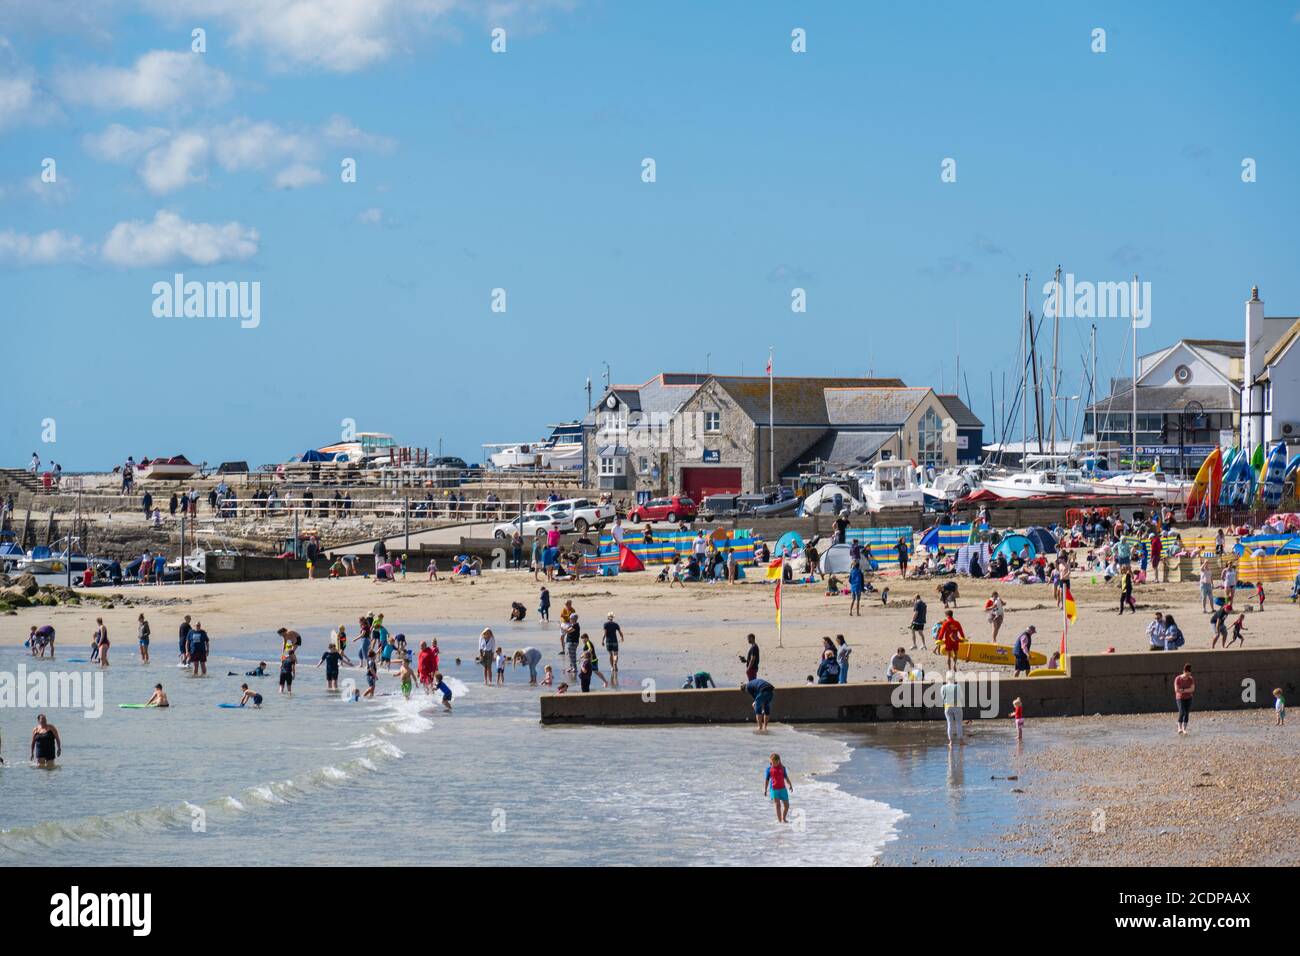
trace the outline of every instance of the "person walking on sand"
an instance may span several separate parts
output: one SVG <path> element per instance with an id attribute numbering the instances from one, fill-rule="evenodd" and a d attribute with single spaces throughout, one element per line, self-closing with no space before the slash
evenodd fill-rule
<path id="1" fill-rule="evenodd" d="M 919 636 L 921 650 L 926 650 L 925 635 L 925 628 L 927 621 L 927 606 L 920 594 L 916 594 L 913 603 L 913 615 L 910 625 L 910 629 L 912 637 L 912 650 L 918 649 L 917 641 Z"/>
<path id="2" fill-rule="evenodd" d="M 140 659 L 143 664 L 149 664 L 150 625 L 142 612 L 138 617 L 138 639 Z"/>
<path id="3" fill-rule="evenodd" d="M 1133 597 L 1133 575 L 1131 570 L 1131 566 L 1125 566 L 1121 574 L 1121 587 L 1119 613 L 1123 614 L 1126 606 L 1136 615 L 1136 603 Z"/>
<path id="4" fill-rule="evenodd" d="M 620 626 L 615 619 L 614 612 L 609 612 L 603 627 L 604 632 L 602 642 L 608 656 L 611 673 L 610 679 L 614 687 L 618 685 L 618 667 L 621 642 L 626 640 Z"/>
<path id="5" fill-rule="evenodd" d="M 1225 641 L 1224 649 L 1239 642 L 1244 646 L 1244 638 L 1242 635 L 1247 629 L 1244 623 L 1244 614 L 1239 614 L 1232 626 L 1232 637 L 1230 641 Z"/>
<path id="6" fill-rule="evenodd" d="M 764 790 L 765 796 L 769 796 L 775 806 L 776 818 L 779 823 L 784 823 L 788 822 L 790 795 L 793 789 L 790 783 L 787 768 L 783 765 L 780 755 L 772 752 L 769 765 L 766 769 L 764 779 Z"/>
<path id="7" fill-rule="evenodd" d="M 1005 605 L 998 592 L 994 591 L 986 604 L 987 617 L 991 627 L 991 642 L 997 643 L 999 632 L 1005 617 Z"/>
<path id="8" fill-rule="evenodd" d="M 1203 614 L 1213 610 L 1213 584 L 1208 559 L 1203 557 L 1200 562 L 1200 567 L 1198 576 L 1199 590 Z M 1300 582 L 1300 573 L 1298 573 L 1296 581 Z"/>
<path id="9" fill-rule="evenodd" d="M 483 683 L 487 686 L 492 686 L 492 672 L 496 647 L 495 636 L 490 628 L 484 628 L 480 635 L 478 646 L 478 660 L 483 672 Z"/>
<path id="10" fill-rule="evenodd" d="M 945 610 L 945 616 L 935 637 L 936 649 L 941 647 L 946 657 L 949 670 L 955 671 L 957 667 L 957 657 L 959 646 L 966 638 L 962 626 L 955 618 L 952 610 Z"/>
<path id="11" fill-rule="evenodd" d="M 850 595 L 849 615 L 861 616 L 861 600 L 865 585 L 864 574 L 856 562 L 850 568 L 848 579 Z"/>
<path id="12" fill-rule="evenodd" d="M 1183 672 L 1174 679 L 1174 687 L 1178 716 L 1178 734 L 1187 734 L 1187 727 L 1192 707 L 1192 698 L 1195 691 L 1195 681 L 1192 675 L 1192 665 L 1188 663 L 1184 665 Z"/>
<path id="13" fill-rule="evenodd" d="M 909 560 L 909 550 L 908 543 L 905 537 L 899 537 L 896 547 L 901 578 L 906 580 Z"/>
<path id="14" fill-rule="evenodd" d="M 963 711 L 960 701 L 961 692 L 953 671 L 949 670 L 945 676 L 945 680 L 940 690 L 947 730 L 948 746 L 951 748 L 955 739 L 960 744 L 964 744 Z"/>
<path id="15" fill-rule="evenodd" d="M 1281 687 L 1273 689 L 1273 695 L 1275 699 L 1276 726 L 1284 726 L 1286 705 L 1285 698 Z"/>
<path id="16" fill-rule="evenodd" d="M 1022 673 L 1028 677 L 1031 668 L 1030 657 L 1033 637 L 1036 632 L 1036 626 L 1031 624 L 1017 636 L 1013 645 L 1014 661 L 1014 676 L 1019 677 Z"/>

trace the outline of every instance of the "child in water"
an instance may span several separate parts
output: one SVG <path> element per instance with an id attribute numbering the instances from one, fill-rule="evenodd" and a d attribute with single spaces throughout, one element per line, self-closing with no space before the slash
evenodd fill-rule
<path id="1" fill-rule="evenodd" d="M 1015 721 L 1017 736 L 1017 740 L 1023 740 L 1023 729 L 1024 721 L 1022 700 L 1018 697 L 1012 701 L 1013 709 L 1012 717 Z"/>
<path id="2" fill-rule="evenodd" d="M 548 664 L 544 668 L 543 676 L 539 686 L 549 687 L 554 685 L 554 677 L 552 665 Z"/>
<path id="3" fill-rule="evenodd" d="M 778 822 L 784 823 L 788 822 L 789 800 L 792 789 L 789 779 L 787 769 L 782 763 L 779 754 L 772 752 L 769 765 L 766 769 L 764 780 L 764 793 L 773 801 Z"/>
<path id="4" fill-rule="evenodd" d="M 402 659 L 398 676 L 400 683 L 401 692 L 404 698 L 409 700 L 415 681 L 415 675 L 410 666 L 409 658 Z"/>
<path id="5" fill-rule="evenodd" d="M 542 621 L 549 621 L 549 611 L 551 602 L 549 589 L 544 586 L 540 589 L 538 613 Z"/>
<path id="6" fill-rule="evenodd" d="M 498 646 L 495 655 L 494 662 L 496 677 L 496 685 L 503 686 L 505 682 L 505 670 L 507 659 L 503 648 Z"/>
<path id="7" fill-rule="evenodd" d="M 261 694 L 251 691 L 245 682 L 241 687 L 242 695 L 238 706 L 243 707 L 251 702 L 255 708 L 260 708 L 264 699 Z"/>
<path id="8" fill-rule="evenodd" d="M 443 679 L 441 673 L 435 673 L 434 678 L 434 689 L 442 695 L 442 702 L 446 711 L 451 711 L 452 707 L 451 703 L 453 696 L 452 692 Z"/>

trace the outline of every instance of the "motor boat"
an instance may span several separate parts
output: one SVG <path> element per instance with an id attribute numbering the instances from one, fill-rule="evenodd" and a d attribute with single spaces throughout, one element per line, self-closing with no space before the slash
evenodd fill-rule
<path id="1" fill-rule="evenodd" d="M 580 423 L 567 423 L 554 426 L 551 435 L 541 441 L 529 443 L 489 445 L 483 447 L 498 449 L 489 456 L 489 461 L 495 469 L 581 470 L 583 462 L 583 439 Z"/>
<path id="2" fill-rule="evenodd" d="M 1048 496 L 1085 496 L 1096 494 L 1096 483 L 1085 482 L 1081 473 L 1078 469 L 1048 468 L 1035 470 L 1013 472 L 1003 475 L 986 476 L 981 483 L 981 487 L 1003 498 L 1021 499 Z"/>
<path id="3" fill-rule="evenodd" d="M 182 480 L 190 478 L 197 474 L 200 470 L 199 466 L 192 464 L 182 454 L 168 458 L 143 459 L 136 468 L 135 476 L 139 479 L 160 480 Z"/>
<path id="4" fill-rule="evenodd" d="M 74 585 L 80 585 L 87 568 L 92 568 L 98 576 L 100 571 L 106 571 L 112 563 L 109 559 L 87 556 L 74 549 L 77 541 L 73 538 L 73 550 L 52 551 L 48 546 L 37 546 L 24 556 L 14 562 L 9 574 L 13 578 L 30 573 L 40 585 L 65 584 L 71 570 L 71 579 Z M 12 560 L 11 556 L 6 556 L 6 560 Z"/>
<path id="5" fill-rule="evenodd" d="M 884 460 L 874 464 L 869 481 L 860 481 L 860 490 L 867 509 L 874 512 L 888 507 L 920 507 L 924 505 L 925 493 L 917 479 L 915 466 L 908 460 Z"/>
<path id="6" fill-rule="evenodd" d="M 954 502 L 971 494 L 982 485 L 981 469 L 974 467 L 961 467 L 946 470 L 937 474 L 927 483 L 922 485 L 922 491 L 927 498 L 948 502 Z"/>
<path id="7" fill-rule="evenodd" d="M 1095 494 L 1151 497 L 1165 503 L 1184 503 L 1192 486 L 1192 482 L 1171 478 L 1161 472 L 1139 472 L 1113 476 L 1091 483 L 1091 493 Z"/>

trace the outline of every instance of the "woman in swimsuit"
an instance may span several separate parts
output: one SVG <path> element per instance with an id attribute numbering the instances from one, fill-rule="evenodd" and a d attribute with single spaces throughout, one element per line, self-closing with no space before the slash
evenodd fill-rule
<path id="1" fill-rule="evenodd" d="M 31 756 L 36 762 L 38 766 L 47 767 L 53 767 L 56 757 L 61 757 L 61 739 L 56 727 L 47 722 L 45 714 L 39 714 L 37 720 L 37 725 L 33 730 L 31 744 Z"/>
<path id="2" fill-rule="evenodd" d="M 109 666 L 108 654 L 110 645 L 107 628 L 104 624 L 102 618 L 97 618 L 97 626 L 94 637 L 94 642 L 98 652 L 98 659 L 101 667 L 105 667 Z"/>

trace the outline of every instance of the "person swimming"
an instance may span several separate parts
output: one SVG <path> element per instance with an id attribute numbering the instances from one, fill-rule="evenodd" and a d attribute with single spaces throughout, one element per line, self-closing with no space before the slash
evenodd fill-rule
<path id="1" fill-rule="evenodd" d="M 260 662 L 255 669 L 244 673 L 244 677 L 262 677 L 267 676 L 266 671 L 266 662 Z M 235 672 L 229 671 L 227 676 L 240 676 Z"/>
<path id="2" fill-rule="evenodd" d="M 247 684 L 245 683 L 241 685 L 242 695 L 238 706 L 243 707 L 251 702 L 255 708 L 260 708 L 263 702 L 263 698 L 261 694 L 250 690 Z"/>

